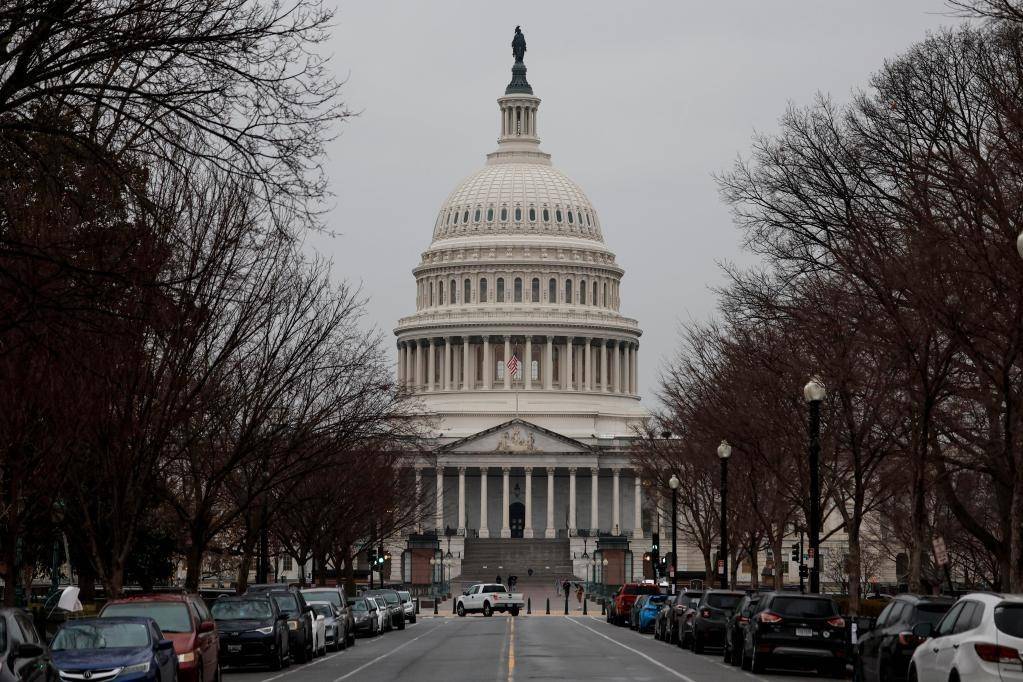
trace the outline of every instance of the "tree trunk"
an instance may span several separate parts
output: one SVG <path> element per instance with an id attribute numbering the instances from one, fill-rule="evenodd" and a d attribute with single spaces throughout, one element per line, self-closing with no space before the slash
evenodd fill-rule
<path id="1" fill-rule="evenodd" d="M 204 553 L 204 548 L 193 538 L 186 552 L 186 570 L 185 587 L 187 591 L 195 593 L 198 592 L 201 580 L 202 564 Z"/>
<path id="2" fill-rule="evenodd" d="M 317 555 L 314 559 L 314 566 L 318 566 L 319 570 L 315 573 L 314 578 L 315 585 L 319 587 L 325 587 L 327 584 L 327 561 L 326 552 L 318 550 Z"/>
<path id="3" fill-rule="evenodd" d="M 912 451 L 915 456 L 913 464 L 912 493 L 911 528 L 908 586 L 910 593 L 920 593 L 922 589 L 922 572 L 927 523 L 926 510 L 926 473 L 929 450 L 930 430 L 930 405 L 928 399 L 921 416 L 922 423 L 919 434 L 920 441 Z"/>
<path id="4" fill-rule="evenodd" d="M 96 574 L 93 565 L 87 559 L 78 569 L 78 585 L 80 590 L 79 599 L 83 605 L 95 602 L 96 586 Z"/>
<path id="5" fill-rule="evenodd" d="M 248 584 L 248 578 L 252 563 L 254 547 L 254 542 L 246 542 L 243 546 L 242 552 L 239 563 L 236 585 L 236 590 L 238 594 L 242 594 L 247 590 Z"/>
<path id="6" fill-rule="evenodd" d="M 760 577 L 759 572 L 759 561 L 757 547 L 753 545 L 750 549 L 751 583 L 751 590 L 756 591 L 759 587 L 759 581 Z"/>
<path id="7" fill-rule="evenodd" d="M 784 559 L 783 554 L 783 532 L 779 531 L 774 540 L 772 548 L 773 554 L 775 558 L 775 569 L 773 573 L 774 590 L 782 590 L 784 587 L 784 575 L 781 569 L 781 563 Z"/>
<path id="8" fill-rule="evenodd" d="M 356 587 L 354 575 L 354 563 L 351 557 L 351 546 L 346 544 L 342 549 L 338 556 L 343 560 L 344 566 L 344 576 L 345 590 L 347 595 L 352 596 L 356 595 Z"/>
<path id="9" fill-rule="evenodd" d="M 710 589 L 715 583 L 715 573 L 716 565 L 714 567 L 711 555 L 711 551 L 705 548 L 702 552 L 703 559 L 705 567 L 705 580 L 704 582 L 705 588 Z M 676 572 L 678 569 L 678 561 L 676 557 Z"/>
<path id="10" fill-rule="evenodd" d="M 848 583 L 849 605 L 849 613 L 854 616 L 859 614 L 862 576 L 861 560 L 860 530 L 858 521 L 854 520 L 850 525 L 848 533 L 849 550 Z"/>

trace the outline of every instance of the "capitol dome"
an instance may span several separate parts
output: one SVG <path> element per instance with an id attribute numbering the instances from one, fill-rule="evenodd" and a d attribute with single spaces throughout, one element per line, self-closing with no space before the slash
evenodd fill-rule
<path id="1" fill-rule="evenodd" d="M 630 434 L 648 415 L 639 403 L 637 375 L 640 330 L 637 321 L 620 314 L 620 287 L 624 272 L 605 243 L 597 212 L 580 187 L 552 165 L 550 155 L 539 148 L 538 113 L 540 101 L 526 80 L 524 63 L 517 62 L 505 94 L 499 98 L 500 130 L 496 150 L 487 154 L 485 165 L 458 184 L 443 203 L 435 219 L 431 241 L 413 272 L 416 280 L 416 312 L 398 321 L 398 380 L 421 399 L 423 410 L 437 417 L 437 431 L 445 438 L 465 437 L 516 416 L 572 437 Z"/>

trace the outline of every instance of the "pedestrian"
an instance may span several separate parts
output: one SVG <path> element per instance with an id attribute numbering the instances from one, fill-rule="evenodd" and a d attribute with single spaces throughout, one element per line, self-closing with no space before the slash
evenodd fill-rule
<path id="1" fill-rule="evenodd" d="M 581 605 L 582 603 L 584 592 L 583 588 L 581 584 L 577 584 L 577 588 L 576 593 L 578 603 Z"/>
<path id="2" fill-rule="evenodd" d="M 500 584 L 502 584 L 501 575 L 499 574 L 496 576 L 495 583 Z"/>

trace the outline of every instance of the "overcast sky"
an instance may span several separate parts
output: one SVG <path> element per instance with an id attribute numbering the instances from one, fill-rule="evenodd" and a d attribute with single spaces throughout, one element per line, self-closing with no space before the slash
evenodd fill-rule
<path id="1" fill-rule="evenodd" d="M 660 370 L 676 348 L 680 322 L 712 316 L 716 302 L 709 288 L 720 283 L 719 261 L 753 262 L 739 248 L 739 236 L 711 178 L 748 150 L 755 131 L 770 132 L 789 103 L 808 103 L 819 90 L 843 101 L 881 64 L 938 27 L 956 23 L 941 0 L 802 0 L 544 1 L 489 2 L 348 0 L 341 2 L 330 47 L 349 107 L 360 114 L 342 126 L 340 137 L 329 147 L 328 169 L 335 198 L 327 222 L 335 237 L 314 237 L 310 246 L 334 259 L 336 275 L 362 284 L 369 298 L 369 322 L 390 333 L 399 317 L 414 312 L 415 286 L 411 271 L 430 242 L 436 213 L 452 188 L 484 163 L 484 155 L 495 148 L 499 122 L 496 102 L 510 78 L 512 29 L 519 23 L 526 37 L 528 78 L 542 102 L 537 123 L 543 149 L 553 155 L 553 164 L 581 185 L 601 217 L 604 236 L 625 272 L 621 293 L 623 314 L 637 318 L 642 328 L 639 386 L 649 408 L 657 408 L 653 397 Z"/>

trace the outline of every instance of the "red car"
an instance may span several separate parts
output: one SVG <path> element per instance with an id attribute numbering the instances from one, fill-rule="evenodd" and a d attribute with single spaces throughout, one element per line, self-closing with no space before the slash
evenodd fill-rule
<path id="1" fill-rule="evenodd" d="M 190 682 L 221 682 L 221 672 L 219 658 L 219 638 L 212 615 L 199 595 L 187 594 L 150 594 L 109 601 L 100 612 L 100 617 L 140 616 L 153 618 L 166 638 L 172 640 L 179 667 L 179 680 Z"/>
<path id="2" fill-rule="evenodd" d="M 607 621 L 617 625 L 625 625 L 629 622 L 632 606 L 639 595 L 655 595 L 661 593 L 657 585 L 650 583 L 625 583 L 615 595 L 612 602 L 611 608 L 607 613 Z"/>

